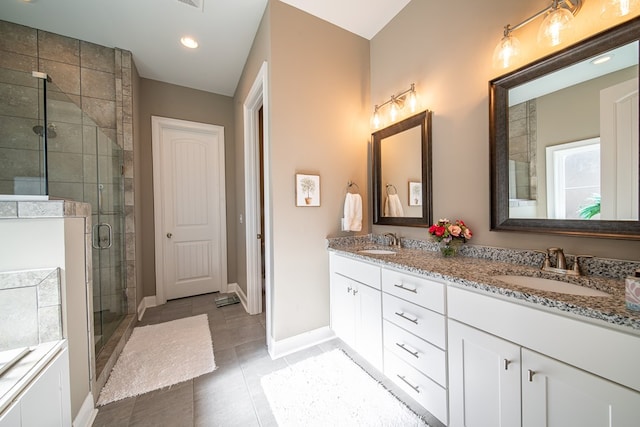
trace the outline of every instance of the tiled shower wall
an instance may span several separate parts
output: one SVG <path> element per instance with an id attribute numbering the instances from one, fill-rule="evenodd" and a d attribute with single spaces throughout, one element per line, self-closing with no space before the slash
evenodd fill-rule
<path id="1" fill-rule="evenodd" d="M 127 314 L 136 313 L 136 282 L 133 167 L 133 108 L 131 84 L 132 76 L 132 60 L 130 52 L 115 48 L 110 48 L 0 20 L 0 68 L 29 73 L 35 70 L 47 73 L 57 88 L 82 111 L 81 124 L 91 123 L 100 131 L 93 134 L 105 136 L 123 148 L 124 177 L 125 247 L 126 273 Z M 74 191 L 83 191 L 73 187 L 68 175 L 77 169 L 78 174 L 82 174 L 86 164 L 83 156 L 90 152 L 91 138 L 86 134 L 92 131 L 88 125 L 81 128 L 84 143 L 79 147 L 55 148 L 56 139 L 52 139 L 52 162 L 63 165 L 57 177 L 54 173 L 52 185 L 57 185 L 59 192 L 77 200 Z M 65 131 L 73 132 L 74 126 L 57 130 L 61 139 Z"/>

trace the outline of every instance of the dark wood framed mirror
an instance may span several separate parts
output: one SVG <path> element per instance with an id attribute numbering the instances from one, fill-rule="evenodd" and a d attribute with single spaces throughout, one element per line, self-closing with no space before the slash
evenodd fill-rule
<path id="1" fill-rule="evenodd" d="M 424 227 L 430 226 L 432 219 L 431 138 L 431 111 L 423 111 L 372 134 L 373 150 L 372 162 L 373 202 L 373 223 L 377 225 L 390 225 Z"/>
<path id="2" fill-rule="evenodd" d="M 638 213 L 640 207 L 638 97 L 638 69 L 640 18 L 635 18 L 489 82 L 490 120 L 491 198 L 491 229 L 497 231 L 514 231 L 640 240 L 640 224 Z"/>

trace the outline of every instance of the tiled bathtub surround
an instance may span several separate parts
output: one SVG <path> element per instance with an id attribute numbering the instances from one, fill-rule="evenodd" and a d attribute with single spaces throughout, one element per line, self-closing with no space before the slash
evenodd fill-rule
<path id="1" fill-rule="evenodd" d="M 3 320 L 0 324 L 0 351 L 10 350 L 15 348 L 33 346 L 38 344 L 62 339 L 60 274 L 59 267 L 11 272 L 0 272 L 0 312 Z"/>
<path id="2" fill-rule="evenodd" d="M 544 272 L 540 270 L 544 256 L 534 251 L 516 250 L 467 245 L 462 248 L 458 257 L 444 258 L 439 254 L 436 244 L 431 241 L 401 239 L 402 247 L 393 255 L 376 255 L 360 253 L 361 249 L 385 246 L 389 241 L 383 236 L 370 236 L 363 236 L 328 239 L 329 250 L 337 251 L 352 257 L 447 281 L 547 307 L 624 327 L 634 334 L 640 334 L 640 312 L 635 312 L 627 309 L 625 303 L 625 277 L 630 275 L 640 267 L 640 262 L 594 258 L 581 261 L 583 277 L 574 277 Z M 609 293 L 611 297 L 590 297 L 535 290 L 502 282 L 493 277 L 502 274 L 511 274 L 554 279 L 598 289 Z M 567 256 L 568 266 L 573 262 L 573 257 Z"/>

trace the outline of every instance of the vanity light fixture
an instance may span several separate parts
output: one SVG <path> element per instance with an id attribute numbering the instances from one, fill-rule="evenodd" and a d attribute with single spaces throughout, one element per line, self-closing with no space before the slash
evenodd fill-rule
<path id="1" fill-rule="evenodd" d="M 512 32 L 528 24 L 541 16 L 545 16 L 538 32 L 538 43 L 544 46 L 554 47 L 566 40 L 567 34 L 572 31 L 572 22 L 574 17 L 578 12 L 582 6 L 584 0 L 553 0 L 549 6 L 521 22 L 513 26 L 509 24 L 504 27 L 503 37 L 495 48 L 493 56 L 493 61 L 494 67 L 499 69 L 508 68 L 516 62 L 520 53 L 520 43 L 518 39 L 512 35 Z"/>
<path id="2" fill-rule="evenodd" d="M 389 113 L 390 121 L 393 122 L 398 118 L 399 110 L 404 108 L 405 104 L 408 104 L 411 112 L 415 112 L 417 105 L 417 98 L 415 88 L 415 83 L 412 83 L 408 89 L 396 95 L 392 95 L 390 99 L 381 104 L 375 105 L 374 109 L 374 113 L 372 121 L 373 127 L 376 129 L 380 128 L 381 124 L 380 111 L 385 106 L 389 105 Z"/>
<path id="3" fill-rule="evenodd" d="M 601 10 L 601 17 L 604 19 L 609 19 L 622 17 L 628 15 L 638 9 L 640 5 L 640 0 L 607 0 L 603 2 Z"/>
<path id="4" fill-rule="evenodd" d="M 181 44 L 186 47 L 192 49 L 194 49 L 198 47 L 198 42 L 193 38 L 189 36 L 185 36 L 180 39 Z"/>

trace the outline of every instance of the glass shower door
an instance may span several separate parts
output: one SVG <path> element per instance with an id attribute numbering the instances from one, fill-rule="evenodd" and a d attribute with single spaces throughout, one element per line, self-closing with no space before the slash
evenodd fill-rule
<path id="1" fill-rule="evenodd" d="M 96 178 L 95 191 L 96 201 L 93 214 L 93 259 L 94 283 L 98 283 L 94 288 L 94 311 L 95 349 L 97 355 L 115 331 L 126 312 L 126 293 L 125 280 L 126 270 L 124 248 L 124 202 L 122 169 L 123 165 L 123 150 L 96 127 Z"/>

